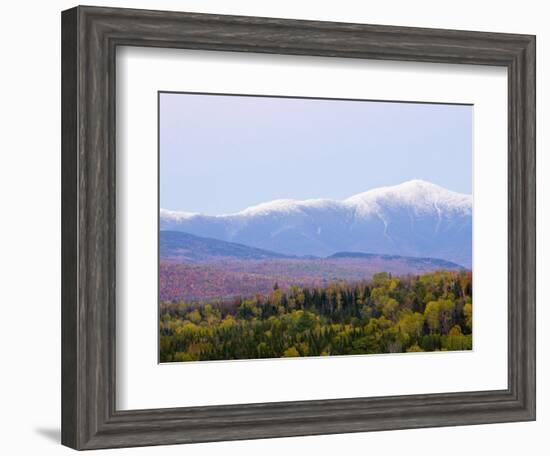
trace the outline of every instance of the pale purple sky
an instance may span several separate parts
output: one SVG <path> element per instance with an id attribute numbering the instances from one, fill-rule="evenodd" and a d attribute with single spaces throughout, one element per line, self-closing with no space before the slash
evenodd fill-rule
<path id="1" fill-rule="evenodd" d="M 375 187 L 398 184 L 411 179 L 423 179 L 458 192 L 471 194 L 472 176 L 472 106 L 357 101 L 160 93 L 160 208 L 204 213 L 210 215 L 235 212 L 259 203 L 281 198 L 301 199 L 314 198 L 343 199 Z"/>

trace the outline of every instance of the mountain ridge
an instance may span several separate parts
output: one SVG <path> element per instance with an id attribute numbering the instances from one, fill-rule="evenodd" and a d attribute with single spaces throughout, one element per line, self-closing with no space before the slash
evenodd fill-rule
<path id="1" fill-rule="evenodd" d="M 177 211 L 160 208 L 161 217 L 170 218 L 177 220 L 187 219 L 195 217 L 205 217 L 226 218 L 259 214 L 271 211 L 283 212 L 305 207 L 338 206 L 350 207 L 357 206 L 364 206 L 366 201 L 370 202 L 376 200 L 393 196 L 393 200 L 408 201 L 416 200 L 417 204 L 421 201 L 425 205 L 425 195 L 428 193 L 437 195 L 437 199 L 445 204 L 466 210 L 471 210 L 471 195 L 461 193 L 448 190 L 438 185 L 419 179 L 414 179 L 397 185 L 379 187 L 356 194 L 342 200 L 323 198 L 315 198 L 302 200 L 288 199 L 276 199 L 254 205 L 233 213 L 214 215 L 207 215 L 195 212 Z"/>
<path id="2" fill-rule="evenodd" d="M 201 237 L 180 231 L 161 231 L 159 238 L 159 249 L 161 261 L 167 259 L 204 262 L 210 260 L 230 259 L 247 260 L 284 260 L 322 260 L 345 259 L 372 259 L 407 261 L 419 263 L 428 263 L 434 266 L 438 266 L 444 269 L 459 269 L 461 265 L 437 258 L 417 257 L 359 252 L 338 252 L 326 257 L 304 256 L 293 256 L 247 246 L 243 244 L 224 241 L 212 238 Z"/>
<path id="3" fill-rule="evenodd" d="M 202 237 L 181 231 L 169 231 L 165 230 L 160 232 L 159 239 L 159 253 L 161 258 L 167 258 L 193 260 L 206 260 L 212 258 L 266 259 L 288 259 L 296 257 L 247 246 L 243 244 L 224 241 L 212 238 Z"/>
<path id="4" fill-rule="evenodd" d="M 354 195 L 344 200 L 317 199 L 301 200 L 279 199 L 252 206 L 235 213 L 212 216 L 160 209 L 160 230 L 183 231 L 194 235 L 243 244 L 256 248 L 297 256 L 311 255 L 324 257 L 343 251 L 362 252 L 376 254 L 395 254 L 403 256 L 439 258 L 471 268 L 472 196 L 451 191 L 437 185 L 421 180 L 413 180 L 395 186 L 378 188 Z"/>

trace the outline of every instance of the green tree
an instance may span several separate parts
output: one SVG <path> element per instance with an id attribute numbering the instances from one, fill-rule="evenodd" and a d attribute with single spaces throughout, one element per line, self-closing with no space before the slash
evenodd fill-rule
<path id="1" fill-rule="evenodd" d="M 293 346 L 285 350 L 282 356 L 283 357 L 299 357 L 300 355 L 300 354 L 297 349 Z"/>
<path id="2" fill-rule="evenodd" d="M 465 320 L 465 324 L 467 328 L 471 331 L 472 329 L 472 305 L 469 301 L 464 305 L 463 310 L 463 312 Z"/>

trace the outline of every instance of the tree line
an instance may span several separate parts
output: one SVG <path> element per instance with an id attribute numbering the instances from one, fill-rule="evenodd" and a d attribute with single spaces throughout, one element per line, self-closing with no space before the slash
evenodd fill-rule
<path id="1" fill-rule="evenodd" d="M 284 291 L 275 283 L 271 294 L 235 299 L 230 302 L 162 302 L 160 310 L 160 360 L 164 362 L 342 355 L 450 350 L 468 350 L 472 348 L 472 276 L 470 271 L 440 271 L 417 276 L 393 277 L 387 273 L 377 273 L 371 280 L 354 283 L 334 282 L 324 287 L 305 287 L 293 286 Z"/>

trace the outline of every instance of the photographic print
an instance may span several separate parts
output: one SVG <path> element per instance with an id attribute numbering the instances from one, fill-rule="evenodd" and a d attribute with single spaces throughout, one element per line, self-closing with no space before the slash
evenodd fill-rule
<path id="1" fill-rule="evenodd" d="M 472 350 L 472 105 L 458 104 L 168 92 L 158 92 L 159 163 L 159 359 L 161 363 L 201 361 Z"/>

